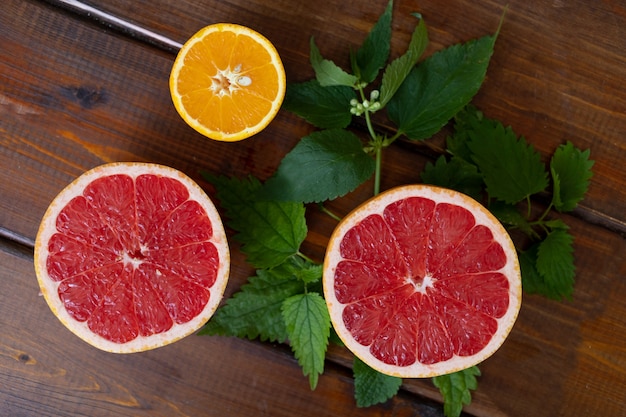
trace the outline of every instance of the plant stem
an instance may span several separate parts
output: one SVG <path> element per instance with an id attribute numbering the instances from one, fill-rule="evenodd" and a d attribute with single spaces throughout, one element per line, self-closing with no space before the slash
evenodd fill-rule
<path id="1" fill-rule="evenodd" d="M 376 149 L 375 160 L 375 168 L 374 191 L 374 195 L 378 195 L 380 191 L 380 185 L 382 154 L 382 146 L 378 146 Z"/>
<path id="2" fill-rule="evenodd" d="M 304 260 L 308 262 L 313 264 L 317 264 L 317 262 L 316 262 L 301 252 L 299 251 L 298 250 L 296 254 Z"/>
<path id="3" fill-rule="evenodd" d="M 326 214 L 338 222 L 342 220 L 341 217 L 340 217 L 331 211 L 326 208 L 321 202 L 319 205 L 319 209 L 324 213 Z"/>
<path id="4" fill-rule="evenodd" d="M 537 221 L 537 223 L 542 222 L 543 222 L 545 218 L 551 210 L 553 206 L 553 205 L 552 201 L 550 204 L 544 212 Z"/>

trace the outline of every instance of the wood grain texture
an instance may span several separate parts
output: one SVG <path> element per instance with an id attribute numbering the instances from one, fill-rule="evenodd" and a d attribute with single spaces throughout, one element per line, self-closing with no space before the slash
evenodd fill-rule
<path id="1" fill-rule="evenodd" d="M 4 416 L 48 416 L 52 417 L 141 416 L 184 417 L 209 416 L 333 416 L 344 415 L 381 416 L 391 414 L 401 416 L 438 416 L 437 406 L 426 402 L 416 403 L 405 394 L 382 406 L 359 410 L 354 405 L 352 381 L 348 371 L 330 365 L 320 380 L 318 390 L 311 391 L 292 355 L 286 349 L 233 338 L 191 336 L 175 344 L 144 353 L 128 355 L 109 354 L 90 347 L 71 334 L 50 312 L 38 290 L 30 257 L 12 254 L 0 249 L 0 307 L 2 312 L 0 322 L 0 414 Z"/>
<path id="2" fill-rule="evenodd" d="M 499 0 L 468 2 L 460 0 L 415 2 L 410 0 L 395 0 L 394 5 L 394 35 L 392 53 L 396 56 L 403 52 L 416 22 L 411 12 L 421 12 L 429 29 L 430 43 L 427 54 L 452 44 L 494 33 L 503 14 L 504 20 L 487 79 L 474 103 L 488 115 L 508 123 L 543 153 L 545 160 L 560 145 L 569 140 L 582 149 L 590 148 L 592 157 L 597 161 L 588 198 L 582 206 L 589 210 L 583 214 L 626 230 L 626 190 L 621 157 L 626 151 L 623 137 L 626 131 L 626 53 L 626 7 L 619 1 L 597 1 L 585 0 L 537 2 Z M 314 35 L 324 56 L 348 68 L 348 50 L 357 47 L 385 7 L 387 1 L 361 2 L 358 7 L 333 0 L 290 2 L 286 0 L 272 2 L 254 1 L 201 2 L 186 0 L 175 2 L 165 0 L 128 2 L 99 0 L 90 3 L 101 9 L 182 43 L 198 29 L 208 24 L 227 20 L 257 28 L 275 43 L 284 60 L 289 81 L 302 81 L 312 76 L 308 63 L 309 38 Z"/>
<path id="3" fill-rule="evenodd" d="M 8 241 L 32 246 L 42 214 L 53 197 L 82 171 L 105 162 L 139 160 L 166 164 L 186 172 L 213 194 L 212 188 L 201 179 L 201 170 L 228 175 L 270 177 L 283 155 L 312 129 L 295 116 L 282 111 L 267 129 L 252 139 L 236 144 L 212 143 L 194 132 L 181 121 L 170 102 L 167 80 L 175 51 L 56 6 L 50 2 L 6 0 L 0 12 L 0 204 L 0 415 L 52 416 L 67 415 L 259 416 L 301 415 L 426 416 L 441 415 L 440 396 L 429 381 L 407 380 L 399 397 L 382 406 L 357 410 L 352 399 L 351 356 L 342 348 L 331 348 L 327 370 L 313 393 L 287 347 L 225 338 L 193 337 L 152 352 L 129 356 L 109 355 L 90 348 L 64 330 L 38 295 L 29 251 Z M 523 1 L 422 1 L 395 0 L 393 55 L 403 52 L 415 23 L 411 11 L 424 14 L 431 39 L 428 54 L 448 45 L 493 33 L 507 4 L 508 9 L 486 82 L 474 101 L 487 115 L 508 123 L 541 151 L 545 161 L 558 145 L 570 139 L 578 147 L 589 148 L 596 163 L 591 187 L 581 209 L 565 218 L 575 236 L 577 280 L 573 301 L 557 302 L 526 295 L 519 320 L 503 348 L 480 366 L 483 374 L 468 413 L 478 416 L 626 415 L 626 347 L 625 221 L 626 195 L 623 170 L 626 141 L 626 8 L 617 1 L 572 0 L 528 4 Z M 289 81 L 303 81 L 313 76 L 308 60 L 309 37 L 314 36 L 324 56 L 346 66 L 348 48 L 358 45 L 386 5 L 386 1 L 362 2 L 356 5 L 334 0 L 292 1 L 91 0 L 90 6 L 179 43 L 201 27 L 221 20 L 253 26 L 273 41 L 284 59 Z M 382 188 L 419 181 L 419 171 L 439 152 L 445 138 L 445 132 L 424 144 L 398 143 L 385 153 Z M 334 222 L 311 207 L 307 213 L 309 232 L 302 251 L 320 261 Z M 233 242 L 232 276 L 225 295 L 230 296 L 252 272 Z M 370 182 L 328 206 L 342 215 L 372 194 Z"/>

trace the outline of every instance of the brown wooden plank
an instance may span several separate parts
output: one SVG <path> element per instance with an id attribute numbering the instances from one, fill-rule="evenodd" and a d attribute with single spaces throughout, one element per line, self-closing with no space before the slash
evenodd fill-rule
<path id="1" fill-rule="evenodd" d="M 0 248 L 0 295 L 0 416 L 90 416 L 162 416 L 167 417 L 200 416 L 336 416 L 340 415 L 381 416 L 391 413 L 400 416 L 431 416 L 440 414 L 435 405 L 416 401 L 405 393 L 385 405 L 358 410 L 354 404 L 352 379 L 346 370 L 328 366 L 315 391 L 311 390 L 296 361 L 287 349 L 233 338 L 191 336 L 174 344 L 144 353 L 125 355 L 105 353 L 89 346 L 70 333 L 53 315 L 40 295 L 32 264 L 32 254 L 12 253 Z"/>
<path id="2" fill-rule="evenodd" d="M 169 101 L 166 82 L 173 55 L 147 46 L 34 1 L 8 0 L 0 17 L 0 152 L 0 228 L 28 242 L 34 238 L 40 217 L 51 199 L 68 182 L 87 168 L 111 160 L 149 160 L 177 167 L 199 180 L 199 169 L 238 175 L 252 173 L 264 179 L 271 174 L 281 156 L 310 128 L 296 118 L 283 112 L 267 131 L 241 144 L 218 144 L 199 137 L 180 121 Z M 227 339 L 196 337 L 136 358 L 103 356 L 70 337 L 56 337 L 64 331 L 34 292 L 36 288 L 32 266 L 10 254 L 1 258 L 2 284 L 17 279 L 20 292 L 10 304 L 2 297 L 2 384 L 9 415 L 20 411 L 32 415 L 56 415 L 52 407 L 63 406 L 67 415 L 93 415 L 98 411 L 131 415 L 177 415 L 165 408 L 172 404 L 192 416 L 218 406 L 221 416 L 230 414 L 249 375 L 266 376 L 271 389 L 245 391 L 249 398 L 272 402 L 267 415 L 281 415 L 279 409 L 291 410 L 291 414 L 382 415 L 388 408 L 357 410 L 351 401 L 350 374 L 331 367 L 313 395 L 286 349 Z M 622 160 L 623 90 L 617 89 L 623 57 L 609 54 L 611 48 L 624 51 L 619 25 L 625 15 L 609 1 L 592 8 L 590 3 L 539 5 L 535 9 L 515 1 L 516 13 L 510 7 L 506 25 L 516 29 L 506 37 L 504 28 L 494 60 L 494 70 L 477 100 L 488 114 L 503 118 L 546 153 L 567 137 L 579 146 L 592 141 L 592 153 L 597 160 L 595 181 L 585 205 L 623 222 Z M 617 235 L 573 219 L 579 280 L 573 302 L 557 303 L 538 297 L 526 297 L 519 322 L 503 349 L 481 366 L 484 374 L 469 412 L 483 416 L 625 415 L 622 399 L 626 381 L 623 342 L 625 333 L 624 240 Z M 134 17 L 134 23 L 162 22 L 151 27 L 161 33 L 192 33 L 189 21 L 206 24 L 199 16 L 215 16 L 259 28 L 276 42 L 285 57 L 290 77 L 307 78 L 308 36 L 315 34 L 328 57 L 343 57 L 345 44 L 363 36 L 385 5 L 373 2 L 357 7 L 328 2 L 329 9 L 316 4 L 216 2 L 212 15 L 199 3 L 165 2 L 131 10 L 128 3 L 112 2 L 106 4 Z M 501 5 L 487 2 L 437 4 L 426 2 L 423 6 L 435 48 L 489 32 L 499 16 Z M 415 181 L 426 159 L 415 149 L 398 146 L 389 149 L 383 187 Z M 319 260 L 334 223 L 311 208 L 306 252 Z M 251 272 L 233 244 L 233 275 L 226 294 L 234 292 Z M 341 215 L 372 193 L 369 183 L 353 194 L 330 205 Z M 562 52 L 551 56 L 549 49 L 571 45 L 569 35 L 587 45 L 597 41 L 587 56 L 583 50 L 569 51 L 579 62 Z M 438 398 L 429 381 L 407 381 L 405 390 Z M 395 48 L 398 52 L 414 22 L 406 16 L 393 24 L 403 33 Z M 196 352 L 208 346 L 236 377 L 216 368 L 211 358 Z M 412 404 L 403 397 L 387 406 L 400 415 L 410 415 Z M 229 389 L 198 387 L 213 371 Z M 334 389 L 343 393 L 339 408 L 307 404 L 334 400 Z M 583 80 L 585 74 L 607 70 L 604 91 L 597 79 Z M 349 364 L 344 352 L 332 350 L 332 361 Z M 190 393 L 158 390 L 179 383 Z M 248 401 L 239 406 L 251 415 L 259 414 Z M 105 365 L 79 373 L 75 370 L 100 361 Z M 408 13 L 414 5 L 397 1 L 396 7 Z M 589 30 L 605 18 L 606 32 Z M 291 399 L 274 395 L 294 389 Z M 336 12 L 352 17 L 337 23 Z M 585 33 L 569 32 L 574 22 Z M 145 370 L 156 365 L 156 370 L 143 377 Z M 587 21 L 574 17 L 574 7 Z M 567 91 L 574 98 L 562 104 Z M 174 368 L 184 377 L 170 377 Z M 547 30 L 552 18 L 556 31 Z M 602 14 L 614 7 L 614 15 Z"/>
<path id="3" fill-rule="evenodd" d="M 626 231 L 626 178 L 622 172 L 626 150 L 626 90 L 622 87 L 626 81 L 626 7 L 618 0 L 606 1 L 584 0 L 529 3 L 523 0 L 506 0 L 465 2 L 460 0 L 441 2 L 432 0 L 422 2 L 396 1 L 394 9 L 394 55 L 401 53 L 415 24 L 411 12 L 421 12 L 429 28 L 431 43 L 428 53 L 455 43 L 493 33 L 505 8 L 506 14 L 487 79 L 475 102 L 488 115 L 509 124 L 538 148 L 546 158 L 561 144 L 569 140 L 582 149 L 590 148 L 596 163 L 591 187 L 581 215 Z M 285 62 L 288 77 L 291 81 L 308 79 L 312 74 L 308 66 L 309 37 L 314 36 L 325 57 L 347 66 L 347 50 L 357 47 L 385 7 L 388 1 L 362 2 L 357 6 L 334 0 L 295 3 L 287 1 L 234 1 L 203 4 L 189 0 L 174 2 L 167 0 L 129 2 L 93 0 L 91 5 L 181 43 L 204 25 L 220 21 L 230 21 L 247 25 L 261 31 L 275 43 Z"/>

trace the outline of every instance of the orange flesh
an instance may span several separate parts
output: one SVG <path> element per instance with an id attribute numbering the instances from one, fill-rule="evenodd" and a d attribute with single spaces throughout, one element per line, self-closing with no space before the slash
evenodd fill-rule
<path id="1" fill-rule="evenodd" d="M 507 262 L 505 252 L 487 227 L 476 224 L 472 213 L 464 208 L 419 197 L 410 197 L 396 202 L 386 207 L 382 215 L 371 214 L 346 233 L 340 245 L 342 260 L 336 268 L 334 290 L 338 301 L 346 306 L 343 312 L 343 321 L 355 340 L 368 347 L 372 355 L 385 363 L 400 366 L 408 366 L 416 362 L 432 364 L 448 360 L 454 355 L 471 356 L 482 350 L 492 338 L 498 327 L 497 319 L 506 313 L 509 303 L 509 284 L 506 276 L 498 272 Z"/>
<path id="2" fill-rule="evenodd" d="M 57 232 L 50 238 L 47 270 L 50 278 L 59 283 L 58 294 L 69 314 L 78 321 L 86 322 L 93 332 L 113 342 L 125 343 L 138 337 L 161 333 L 170 329 L 174 323 L 186 323 L 201 312 L 211 296 L 211 288 L 215 282 L 220 261 L 214 244 L 208 241 L 213 233 L 212 225 L 203 208 L 189 197 L 187 189 L 178 180 L 154 175 L 140 175 L 135 180 L 125 175 L 113 175 L 97 179 L 84 189 L 83 194 L 72 199 L 60 212 L 56 221 Z"/>
<path id="3" fill-rule="evenodd" d="M 240 132 L 249 127 L 255 126 L 263 120 L 271 110 L 280 89 L 278 81 L 280 77 L 272 62 L 271 57 L 265 48 L 247 35 L 223 31 L 209 33 L 194 50 L 186 55 L 178 80 L 177 88 L 185 109 L 189 115 L 210 130 L 230 134 Z M 224 71 L 237 72 L 238 76 L 245 77 L 249 84 L 245 81 L 237 85 L 230 82 L 220 75 Z M 233 91 L 219 94 L 220 89 L 213 91 L 215 84 L 224 87 L 233 86 Z"/>

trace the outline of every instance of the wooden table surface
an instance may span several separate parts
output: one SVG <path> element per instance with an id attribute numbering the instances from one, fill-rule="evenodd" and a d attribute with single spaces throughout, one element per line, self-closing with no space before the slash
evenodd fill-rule
<path id="1" fill-rule="evenodd" d="M 192 131 L 178 116 L 169 98 L 168 77 L 178 46 L 202 26 L 222 20 L 247 25 L 269 37 L 283 58 L 289 82 L 308 80 L 312 75 L 308 59 L 309 39 L 313 35 L 325 56 L 345 66 L 348 48 L 357 46 L 386 7 L 386 0 L 348 2 L 336 0 L 87 0 L 3 0 L 0 6 L 0 336 L 0 416 L 441 416 L 441 398 L 429 380 L 406 380 L 398 396 L 384 404 L 364 409 L 355 408 L 349 354 L 340 348 L 332 348 L 317 389 L 312 391 L 287 346 L 223 337 L 192 337 L 153 351 L 130 355 L 107 354 L 85 344 L 63 327 L 40 296 L 32 262 L 32 248 L 39 222 L 49 202 L 64 186 L 88 168 L 110 161 L 151 161 L 181 169 L 210 191 L 199 171 L 238 176 L 252 174 L 263 180 L 272 175 L 280 160 L 311 128 L 297 117 L 282 110 L 267 130 L 244 142 L 233 144 L 211 142 Z M 481 366 L 482 374 L 467 415 L 485 416 L 626 416 L 626 175 L 626 4 L 620 0 L 557 0 L 530 2 L 526 0 L 395 0 L 392 55 L 397 56 L 405 49 L 416 20 L 410 12 L 421 12 L 428 26 L 431 42 L 427 53 L 494 32 L 505 7 L 509 5 L 484 86 L 473 102 L 489 116 L 512 126 L 540 151 L 545 159 L 568 139 L 581 149 L 589 148 L 596 165 L 588 195 L 577 210 L 565 218 L 574 234 L 577 275 L 573 300 L 561 302 L 525 294 L 519 319 L 504 346 Z M 382 188 L 419 181 L 419 172 L 445 137 L 434 137 L 430 147 L 395 145 L 386 153 Z M 306 246 L 309 255 L 320 260 L 333 223 L 312 212 Z M 226 295 L 234 293 L 252 272 L 233 242 L 232 271 Z M 371 193 L 370 183 L 335 203 L 333 209 L 344 213 Z"/>

